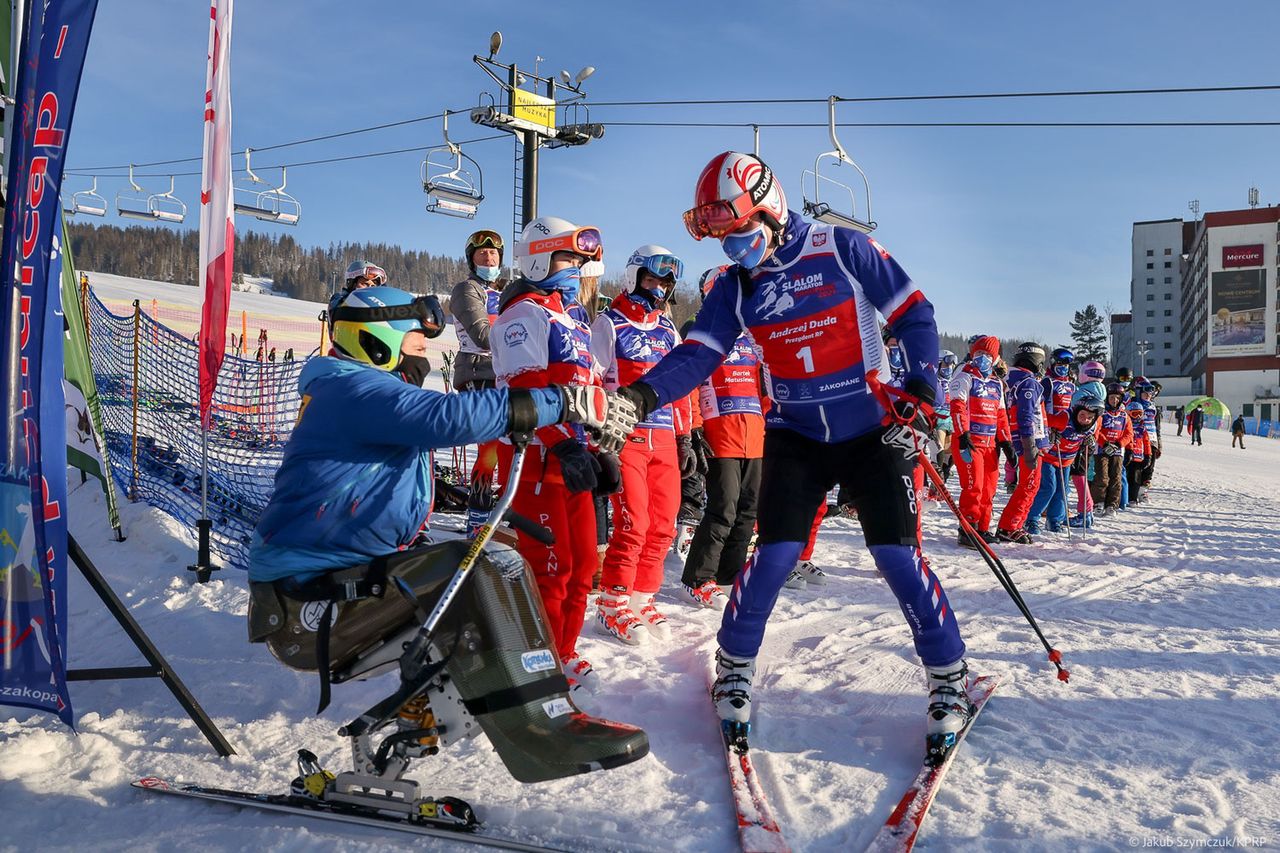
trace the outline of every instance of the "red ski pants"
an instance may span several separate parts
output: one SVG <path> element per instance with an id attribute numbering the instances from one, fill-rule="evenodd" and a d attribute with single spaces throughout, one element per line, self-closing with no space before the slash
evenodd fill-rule
<path id="1" fill-rule="evenodd" d="M 987 447 L 974 445 L 970 453 L 972 462 L 966 462 L 959 452 L 953 454 L 961 486 L 960 508 L 962 514 L 978 532 L 989 532 L 995 492 L 998 484 L 1000 471 L 998 450 L 995 446 Z"/>
<path id="2" fill-rule="evenodd" d="M 583 626 L 588 596 L 597 564 L 596 527 L 594 503 L 590 492 L 570 493 L 563 483 L 558 460 L 539 445 L 530 445 L 513 505 L 514 510 L 551 530 L 556 544 L 548 546 L 518 532 L 518 551 L 532 567 L 547 614 L 550 630 L 562 659 L 576 652 L 576 643 Z M 506 480 L 510 465 L 510 445 L 503 445 L 508 452 L 502 454 L 502 478 Z"/>
<path id="3" fill-rule="evenodd" d="M 1029 464 L 1025 455 L 1018 459 L 1018 483 L 1001 516 L 998 525 L 1001 530 L 1014 531 L 1021 530 L 1026 521 L 1029 511 L 1040 486 L 1041 476 L 1040 458 L 1038 456 L 1034 464 Z"/>
<path id="4" fill-rule="evenodd" d="M 654 593 L 660 588 L 663 576 L 663 562 L 674 535 L 675 518 L 680 504 L 680 478 L 674 431 L 639 428 L 631 434 L 620 454 L 622 489 L 612 497 L 614 509 L 614 530 L 604 558 L 601 583 L 603 590 L 621 586 L 629 592 Z"/>

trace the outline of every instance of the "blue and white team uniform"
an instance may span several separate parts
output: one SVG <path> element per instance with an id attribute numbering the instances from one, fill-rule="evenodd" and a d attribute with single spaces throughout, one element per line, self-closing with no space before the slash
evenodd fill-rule
<path id="1" fill-rule="evenodd" d="M 875 241 L 855 230 L 808 222 L 791 211 L 781 244 L 769 259 L 748 273 L 733 265 L 716 278 L 686 340 L 641 380 L 656 393 L 659 406 L 682 398 L 706 378 L 730 354 L 743 331 L 749 332 L 763 359 L 772 406 L 767 417 L 758 524 L 760 546 L 737 580 L 717 638 L 725 654 L 750 659 L 757 654 L 768 618 L 782 586 L 805 544 L 817 508 L 833 485 L 841 484 L 854 500 L 870 552 L 899 601 L 921 659 L 928 667 L 952 664 L 966 651 L 949 603 L 920 548 L 918 509 L 913 476 L 914 462 L 883 441 L 887 412 L 867 384 L 870 371 L 887 381 L 889 364 L 876 316 L 882 314 L 903 350 L 907 383 L 919 379 L 935 390 L 939 346 L 932 305 L 887 251 Z"/>

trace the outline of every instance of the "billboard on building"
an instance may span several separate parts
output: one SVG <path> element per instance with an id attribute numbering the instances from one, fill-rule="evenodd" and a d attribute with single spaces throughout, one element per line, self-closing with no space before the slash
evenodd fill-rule
<path id="1" fill-rule="evenodd" d="M 1209 313 L 1210 331 L 1208 353 L 1210 357 L 1267 353 L 1265 329 L 1267 300 L 1265 268 L 1212 272 Z"/>
<path id="2" fill-rule="evenodd" d="M 1259 267 L 1264 265 L 1264 247 L 1261 243 L 1252 245 L 1224 246 L 1222 250 L 1222 265 L 1223 269 L 1245 267 Z"/>

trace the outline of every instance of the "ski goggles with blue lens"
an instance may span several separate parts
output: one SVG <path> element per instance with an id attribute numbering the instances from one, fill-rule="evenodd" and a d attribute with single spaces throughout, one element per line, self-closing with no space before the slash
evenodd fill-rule
<path id="1" fill-rule="evenodd" d="M 640 256 L 633 257 L 632 262 L 637 264 L 657 278 L 665 278 L 670 277 L 674 281 L 681 279 L 683 272 L 683 262 L 677 257 L 673 255 L 659 254 L 660 255 Z"/>

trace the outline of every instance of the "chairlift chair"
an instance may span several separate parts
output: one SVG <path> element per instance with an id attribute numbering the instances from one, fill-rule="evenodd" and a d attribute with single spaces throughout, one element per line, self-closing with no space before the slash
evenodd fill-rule
<path id="1" fill-rule="evenodd" d="M 483 198 L 481 170 L 477 162 L 463 152 L 460 147 L 449 139 L 447 130 L 448 110 L 444 115 L 444 145 L 428 150 L 421 168 L 422 189 L 428 196 L 427 211 L 462 218 L 473 219 Z"/>
<path id="2" fill-rule="evenodd" d="M 251 167 L 251 149 L 245 148 L 246 170 L 250 185 L 234 187 L 238 198 L 234 204 L 235 212 L 252 216 L 260 220 L 295 226 L 300 218 L 300 203 L 292 196 L 284 191 L 287 181 L 286 169 L 281 166 L 281 183 L 279 187 L 273 187 L 254 173 Z M 259 184 L 268 189 L 258 189 Z"/>
<path id="3" fill-rule="evenodd" d="M 162 193 L 150 193 L 137 184 L 133 176 L 134 165 L 130 164 L 128 180 L 131 188 L 117 192 L 116 205 L 118 215 L 125 218 L 133 218 L 152 222 L 159 221 L 174 223 L 183 223 L 187 210 L 185 203 L 174 194 L 175 184 L 175 177 L 170 175 L 170 189 Z"/>
<path id="4" fill-rule="evenodd" d="M 96 216 L 100 217 L 105 216 L 107 205 L 106 199 L 97 193 L 97 177 L 94 175 L 91 190 L 77 192 L 72 195 L 71 205 L 63 209 L 65 213 L 73 216 L 77 214 Z"/>
<path id="5" fill-rule="evenodd" d="M 828 98 L 829 133 L 835 150 L 821 153 L 816 157 L 813 169 L 802 171 L 803 214 L 825 223 L 853 228 L 864 233 L 871 233 L 878 225 L 871 217 L 871 193 L 868 179 L 863 171 L 853 159 L 848 156 L 838 138 L 836 130 L 835 113 L 836 95 Z M 857 218 L 857 195 L 851 186 L 821 173 L 821 165 L 824 158 L 831 158 L 837 166 L 844 162 L 851 165 L 861 177 L 864 185 L 866 200 L 866 219 Z M 824 185 L 835 192 L 839 202 L 847 194 L 849 214 L 843 213 L 821 198 Z"/>

